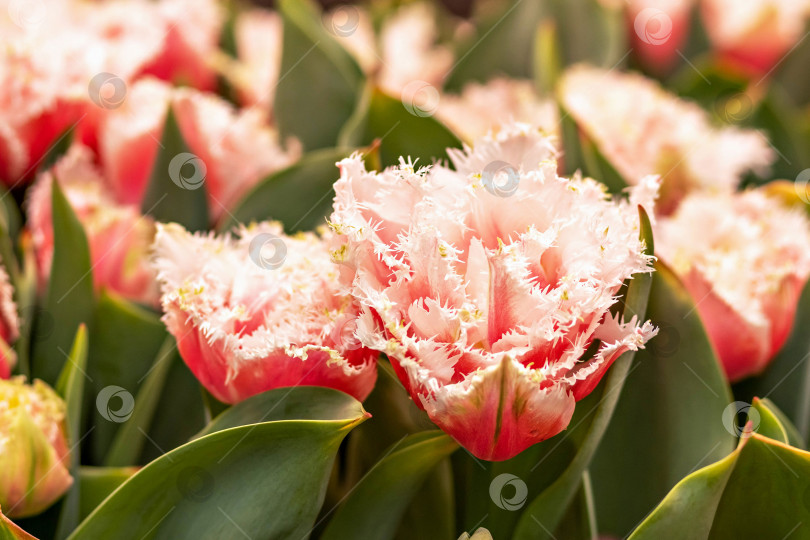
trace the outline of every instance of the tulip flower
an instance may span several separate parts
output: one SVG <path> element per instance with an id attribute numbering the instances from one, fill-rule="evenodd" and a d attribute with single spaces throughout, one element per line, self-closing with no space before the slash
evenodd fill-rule
<path id="1" fill-rule="evenodd" d="M 20 322 L 14 298 L 14 291 L 9 278 L 8 272 L 0 265 L 0 379 L 8 379 L 12 369 L 16 362 L 16 354 L 10 345 L 19 337 L 19 326 Z"/>
<path id="2" fill-rule="evenodd" d="M 645 68 L 658 73 L 667 73 L 679 58 L 679 50 L 683 45 L 688 35 L 690 20 L 690 13 L 694 0 L 629 0 L 626 9 L 630 38 L 634 53 Z"/>
<path id="3" fill-rule="evenodd" d="M 735 382 L 745 377 L 761 373 L 785 342 L 792 328 L 799 297 L 810 272 L 810 222 L 802 209 L 785 207 L 778 199 L 769 197 L 760 191 L 749 191 L 736 194 L 695 194 L 685 199 L 674 215 L 659 222 L 656 229 L 656 254 L 677 273 L 692 296 L 710 339 L 730 381 Z"/>
<path id="4" fill-rule="evenodd" d="M 263 391 L 286 386 L 310 385 L 336 388 L 362 400 L 370 393 L 376 378 L 376 353 L 363 348 L 355 337 L 356 311 L 352 300 L 340 292 L 336 268 L 330 263 L 329 252 L 318 237 L 311 233 L 287 237 L 278 223 L 264 223 L 240 229 L 235 237 L 188 233 L 177 224 L 159 225 L 154 247 L 156 268 L 162 292 L 163 319 L 170 333 L 175 336 L 182 358 L 204 387 L 221 402 L 234 403 Z"/>
<path id="5" fill-rule="evenodd" d="M 278 81 L 281 59 L 282 37 L 282 21 L 277 13 L 267 10 L 255 8 L 239 12 L 234 23 L 234 30 L 238 60 L 234 66 L 227 70 L 226 74 L 238 91 L 241 103 L 245 106 L 260 108 L 266 117 L 270 114 Z"/>
<path id="6" fill-rule="evenodd" d="M 216 73 L 206 60 L 218 47 L 223 14 L 215 0 L 115 0 L 103 3 L 70 1 L 50 2 L 39 13 L 37 3 L 15 2 L 0 1 L 0 29 L 7 45 L 0 51 L 0 181 L 9 186 L 31 179 L 39 163 L 50 147 L 70 128 L 74 128 L 76 138 L 94 148 L 96 139 L 95 127 L 104 111 L 118 107 L 126 99 L 128 88 L 138 78 L 148 74 L 168 80 L 190 84 L 202 89 L 215 89 Z"/>
<path id="7" fill-rule="evenodd" d="M 65 427 L 65 403 L 50 387 L 37 379 L 32 385 L 26 384 L 22 376 L 8 380 L 0 380 L 0 506 L 5 514 L 12 518 L 26 517 L 42 512 L 63 495 L 73 482 L 69 470 L 69 455 Z"/>
<path id="8" fill-rule="evenodd" d="M 484 84 L 478 83 L 470 83 L 466 85 L 460 95 L 444 94 L 440 99 L 436 117 L 457 133 L 462 139 L 470 142 L 486 135 L 490 130 L 497 130 L 500 126 L 517 121 L 528 124 L 544 131 L 549 134 L 556 134 L 558 130 L 558 119 L 557 106 L 552 99 L 544 99 L 538 96 L 531 81 L 505 78 L 496 78 Z"/>
<path id="9" fill-rule="evenodd" d="M 173 108 L 181 133 L 190 151 L 205 163 L 206 174 L 204 181 L 212 212 L 216 218 L 235 204 L 247 191 L 268 174 L 292 164 L 300 155 L 300 145 L 295 141 L 290 141 L 288 150 L 281 148 L 277 140 L 277 134 L 267 123 L 259 109 L 237 110 L 217 96 L 186 88 L 175 88 L 155 79 L 143 79 L 130 88 L 126 102 L 119 108 L 109 111 L 101 121 L 99 129 L 99 148 L 104 175 L 118 201 L 130 204 L 141 204 L 159 148 L 159 143 L 169 106 Z"/>
<path id="10" fill-rule="evenodd" d="M 632 194 L 630 203 L 611 200 L 602 185 L 591 179 L 557 177 L 553 142 L 527 125 L 514 125 L 478 141 L 474 147 L 448 151 L 455 170 L 440 164 L 418 169 L 409 160 L 379 173 L 366 170 L 360 154 L 341 161 L 331 225 L 335 233 L 333 257 L 341 269 L 341 278 L 362 307 L 357 334 L 364 345 L 384 352 L 416 404 L 425 410 L 433 422 L 480 459 L 504 460 L 566 429 L 577 402 L 592 391 L 612 363 L 625 351 L 638 349 L 657 332 L 650 323 L 616 318 L 609 313 L 623 282 L 635 274 L 651 272 L 643 241 L 639 240 L 638 202 L 650 206 L 656 181 L 647 178 Z M 592 344 L 597 352 L 585 354 Z"/>
<path id="11" fill-rule="evenodd" d="M 629 184 L 637 184 L 645 175 L 656 174 L 661 176 L 662 182 L 660 198 L 656 210 L 662 214 L 671 213 L 686 194 L 695 189 L 715 192 L 735 190 L 747 170 L 763 175 L 776 157 L 765 138 L 760 132 L 732 127 L 714 127 L 706 112 L 697 105 L 680 99 L 664 90 L 654 81 L 635 74 L 622 73 L 580 65 L 571 68 L 564 74 L 560 86 L 560 98 L 563 106 L 603 155 Z"/>
<path id="12" fill-rule="evenodd" d="M 52 184 L 56 178 L 68 201 L 84 229 L 89 245 L 94 284 L 98 288 L 107 288 L 129 299 L 151 305 L 157 305 L 158 293 L 153 272 L 148 263 L 149 250 L 154 237 L 155 225 L 151 217 L 141 215 L 139 207 L 131 204 L 122 204 L 116 201 L 96 165 L 92 153 L 85 146 L 75 145 L 52 169 L 42 174 L 29 192 L 27 201 L 28 227 L 31 233 L 41 290 L 45 288 L 50 274 L 54 248 L 54 237 L 51 208 Z"/>
<path id="13" fill-rule="evenodd" d="M 732 0 L 702 0 L 703 18 L 710 40 L 722 59 L 749 74 L 759 77 L 768 75 L 781 60 L 803 37 L 806 23 L 810 14 L 810 3 L 806 0 L 748 0 L 744 2 L 736 2 Z"/>

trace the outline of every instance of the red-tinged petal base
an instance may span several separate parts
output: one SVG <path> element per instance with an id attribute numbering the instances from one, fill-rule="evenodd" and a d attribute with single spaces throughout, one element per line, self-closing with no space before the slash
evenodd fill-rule
<path id="1" fill-rule="evenodd" d="M 244 362 L 237 370 L 231 369 L 233 361 L 219 342 L 209 344 L 200 332 L 188 324 L 178 329 L 171 329 L 174 335 L 179 336 L 178 349 L 186 364 L 204 387 L 221 402 L 233 404 L 259 393 L 276 388 L 294 386 L 322 386 L 336 389 L 349 394 L 362 402 L 373 389 L 376 379 L 376 367 L 371 358 L 352 358 L 341 363 L 331 361 L 328 351 L 312 349 L 307 352 L 305 360 L 279 352 L 266 357 Z M 370 352 L 362 348 L 365 355 Z"/>
<path id="2" fill-rule="evenodd" d="M 531 381 L 529 377 L 530 371 L 506 356 L 500 364 L 478 372 L 463 383 L 444 386 L 435 395 L 422 399 L 426 410 L 433 421 L 442 429 L 478 458 L 490 461 L 500 461 L 509 459 L 531 446 L 563 431 L 569 423 L 575 407 L 575 401 L 564 385 L 556 385 L 540 391 L 540 383 Z"/>

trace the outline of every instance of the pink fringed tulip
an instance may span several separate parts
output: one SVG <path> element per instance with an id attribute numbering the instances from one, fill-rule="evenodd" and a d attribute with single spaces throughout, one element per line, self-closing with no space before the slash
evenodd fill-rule
<path id="1" fill-rule="evenodd" d="M 158 302 L 158 292 L 153 273 L 148 263 L 149 249 L 154 237 L 155 223 L 149 216 L 142 216 L 137 206 L 117 203 L 93 161 L 92 153 L 85 147 L 75 144 L 66 155 L 58 161 L 52 170 L 42 174 L 30 191 L 27 203 L 28 227 L 31 233 L 41 287 L 46 285 L 51 270 L 54 238 L 51 209 L 52 183 L 56 177 L 63 192 L 84 228 L 89 244 L 94 284 L 99 288 L 106 287 L 130 299 L 152 305 Z"/>
<path id="2" fill-rule="evenodd" d="M 119 108 L 111 111 L 102 119 L 99 131 L 99 143 L 102 166 L 117 199 L 125 203 L 140 204 L 145 192 L 159 148 L 159 143 L 168 108 L 172 106 L 182 135 L 191 152 L 201 159 L 206 167 L 205 188 L 209 197 L 211 213 L 218 217 L 238 201 L 247 191 L 265 176 L 294 162 L 300 156 L 300 145 L 291 140 L 289 151 L 279 147 L 276 134 L 262 117 L 259 109 L 237 110 L 217 96 L 186 88 L 175 89 L 155 79 L 143 79 L 131 87 L 126 102 Z"/>
<path id="3" fill-rule="evenodd" d="M 792 328 L 799 297 L 810 272 L 810 223 L 801 208 L 785 208 L 781 202 L 758 191 L 734 194 L 695 194 L 685 199 L 674 215 L 659 222 L 656 231 L 656 252 L 680 277 L 691 294 L 717 354 L 731 382 L 760 373 L 784 344 Z"/>
<path id="4" fill-rule="evenodd" d="M 553 100 L 541 98 L 536 92 L 532 81 L 501 78 L 496 78 L 484 84 L 472 83 L 467 84 L 460 95 L 444 94 L 440 99 L 436 117 L 457 133 L 464 140 L 471 142 L 506 124 L 517 121 L 528 124 L 549 134 L 556 134 L 559 126 L 557 108 Z"/>
<path id="5" fill-rule="evenodd" d="M 664 90 L 654 81 L 635 74 L 623 73 L 579 65 L 569 69 L 560 82 L 560 96 L 562 105 L 605 157 L 629 184 L 636 184 L 647 174 L 659 174 L 662 180 L 661 194 L 657 210 L 663 214 L 671 213 L 686 194 L 696 189 L 714 192 L 735 190 L 746 172 L 751 170 L 763 175 L 776 157 L 762 133 L 728 126 L 720 128 L 713 126 L 707 113 L 696 104 L 684 101 Z"/>
<path id="6" fill-rule="evenodd" d="M 181 356 L 206 389 L 222 402 L 235 403 L 260 392 L 284 386 L 312 385 L 336 388 L 362 400 L 370 393 L 376 378 L 376 353 L 361 347 L 354 334 L 356 313 L 352 300 L 338 291 L 337 269 L 330 263 L 328 250 L 320 239 L 312 233 L 287 237 L 277 223 L 265 223 L 241 229 L 236 238 L 188 233 L 176 224 L 160 225 L 155 243 L 155 263 L 161 287 L 165 324 L 176 339 Z"/>
<path id="7" fill-rule="evenodd" d="M 703 18 L 710 38 L 722 59 L 756 77 L 767 75 L 802 38 L 807 20 L 810 15 L 810 1 L 806 0 L 702 0 Z"/>
<path id="8" fill-rule="evenodd" d="M 14 293 L 8 274 L 4 268 L 0 265 L 0 379 L 5 379 L 9 378 L 12 369 L 16 363 L 16 354 L 10 345 L 19 337 L 19 317 L 17 311 L 17 307 L 13 299 Z"/>
<path id="9" fill-rule="evenodd" d="M 611 201 L 601 184 L 589 179 L 557 177 L 552 142 L 526 126 L 511 126 L 465 150 L 448 150 L 456 171 L 439 164 L 418 170 L 408 161 L 379 173 L 367 171 L 359 154 L 341 162 L 331 226 L 337 234 L 333 258 L 340 266 L 342 279 L 362 306 L 358 335 L 365 346 L 385 352 L 414 401 L 446 432 L 480 459 L 504 460 L 566 429 L 577 402 L 592 391 L 614 360 L 625 351 L 639 349 L 656 331 L 651 324 L 617 320 L 608 313 L 623 282 L 635 273 L 651 271 L 640 237 L 636 203 L 656 187 L 650 178 L 633 194 L 631 204 Z M 585 352 L 598 339 L 596 354 L 587 358 Z"/>
<path id="10" fill-rule="evenodd" d="M 74 127 L 76 138 L 94 148 L 96 143 L 96 125 L 105 110 L 115 108 L 125 101 L 128 87 L 139 77 L 148 74 L 206 89 L 215 89 L 216 73 L 206 59 L 217 49 L 223 14 L 215 0 L 115 0 L 108 2 L 88 2 L 73 0 L 56 0 L 43 4 L 0 0 L 0 28 L 5 46 L 0 52 L 0 181 L 11 186 L 30 179 L 47 151 L 67 129 Z"/>
<path id="11" fill-rule="evenodd" d="M 31 516 L 42 512 L 63 495 L 73 482 L 68 469 L 69 457 L 65 428 L 65 404 L 53 390 L 41 381 L 35 380 L 32 386 L 24 383 L 24 378 L 17 377 L 9 380 L 0 380 L 0 505 L 4 514 L 14 518 Z"/>

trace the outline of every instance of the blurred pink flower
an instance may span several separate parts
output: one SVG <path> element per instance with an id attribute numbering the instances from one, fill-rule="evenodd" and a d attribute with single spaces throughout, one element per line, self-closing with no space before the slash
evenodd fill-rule
<path id="1" fill-rule="evenodd" d="M 767 75 L 799 41 L 806 30 L 805 26 L 810 13 L 810 0 L 747 0 L 742 2 L 731 0 L 702 0 L 703 17 L 710 39 L 722 58 L 737 67 L 755 76 Z"/>
<path id="2" fill-rule="evenodd" d="M 567 428 L 576 403 L 591 392 L 614 360 L 625 351 L 640 348 L 657 331 L 648 323 L 616 320 L 608 313 L 625 278 L 651 270 L 640 239 L 636 204 L 644 193 L 634 192 L 631 202 L 612 202 L 601 184 L 589 179 L 557 177 L 552 141 L 524 125 L 510 126 L 462 151 L 448 150 L 456 171 L 439 164 L 418 170 L 408 161 L 379 173 L 366 171 L 360 154 L 341 161 L 331 225 L 337 235 L 332 257 L 340 266 L 342 280 L 362 305 L 357 334 L 365 346 L 385 352 L 416 404 L 425 409 L 432 420 L 477 457 L 490 460 L 505 460 Z M 595 356 L 582 359 L 594 339 L 601 341 Z"/>
<path id="3" fill-rule="evenodd" d="M 60 498 L 73 482 L 69 470 L 69 453 L 65 429 L 65 403 L 51 388 L 38 379 L 31 385 L 25 384 L 24 377 L 16 377 L 9 380 L 0 380 L 0 505 L 7 516 L 17 518 L 35 515 L 43 511 Z"/>
<path id="4" fill-rule="evenodd" d="M 630 184 L 635 184 L 647 174 L 659 174 L 662 179 L 661 195 L 657 210 L 664 214 L 671 213 L 686 194 L 694 189 L 731 192 L 738 186 L 744 173 L 751 170 L 763 175 L 776 157 L 765 138 L 760 132 L 728 126 L 720 128 L 713 126 L 707 113 L 696 104 L 682 100 L 663 89 L 654 81 L 635 74 L 610 71 L 578 64 L 569 69 L 561 79 L 560 94 L 562 105 L 602 154 Z"/>
<path id="5" fill-rule="evenodd" d="M 517 79 L 497 78 L 484 83 L 470 83 L 466 85 L 460 95 L 446 94 L 441 96 L 436 116 L 464 140 L 470 142 L 486 135 L 491 131 L 516 121 L 531 125 L 550 135 L 557 136 L 559 123 L 556 103 L 551 99 L 543 99 L 537 94 L 531 81 Z M 554 145 L 559 147 L 559 142 Z"/>
<path id="6" fill-rule="evenodd" d="M 20 323 L 16 304 L 14 300 L 14 291 L 10 281 L 9 276 L 4 267 L 0 265 L 0 379 L 5 379 L 9 378 L 12 369 L 16 363 L 16 354 L 10 345 L 19 337 L 19 325 Z"/>
<path id="7" fill-rule="evenodd" d="M 54 0 L 45 4 L 0 0 L 0 31 L 5 45 L 0 50 L 0 181 L 10 186 L 31 179 L 40 161 L 50 147 L 68 129 L 75 126 L 76 138 L 95 148 L 95 125 L 104 110 L 117 107 L 126 98 L 127 86 L 145 73 L 206 89 L 214 89 L 217 74 L 206 59 L 217 49 L 223 14 L 216 0 L 115 0 L 107 2 L 88 2 L 76 0 Z"/>
<path id="8" fill-rule="evenodd" d="M 313 385 L 335 388 L 362 400 L 370 393 L 376 379 L 376 352 L 363 348 L 355 336 L 356 310 L 351 298 L 340 293 L 336 268 L 330 263 L 328 250 L 321 239 L 309 232 L 286 237 L 278 223 L 264 223 L 240 229 L 236 237 L 190 234 L 177 224 L 159 225 L 154 248 L 154 264 L 161 287 L 165 324 L 177 340 L 179 352 L 191 370 L 209 392 L 224 403 L 235 403 L 260 392 L 284 386 Z"/>
<path id="9" fill-rule="evenodd" d="M 238 59 L 233 70 L 229 72 L 229 78 L 238 91 L 241 103 L 245 106 L 258 107 L 267 118 L 271 114 L 281 63 L 282 35 L 282 21 L 277 13 L 262 9 L 251 9 L 239 12 L 234 23 L 234 29 Z"/>
<path id="10" fill-rule="evenodd" d="M 660 220 L 656 229 L 656 254 L 678 274 L 691 294 L 711 340 L 729 378 L 732 382 L 761 372 L 784 344 L 791 330 L 799 297 L 810 272 L 810 222 L 801 208 L 786 208 L 778 199 L 769 197 L 758 190 L 734 194 L 712 194 L 696 193 L 687 197 L 672 217 Z"/>
<path id="11" fill-rule="evenodd" d="M 116 201 L 94 163 L 90 149 L 75 144 L 66 155 L 58 161 L 54 167 L 40 176 L 29 193 L 27 203 L 28 224 L 36 257 L 40 286 L 43 291 L 50 275 L 54 246 L 54 238 L 51 208 L 51 187 L 55 177 L 85 231 L 89 246 L 94 284 L 98 288 L 105 287 L 129 299 L 152 305 L 158 304 L 158 293 L 155 277 L 148 263 L 149 249 L 154 237 L 155 225 L 150 217 L 141 215 L 139 207 L 131 204 L 122 204 Z"/>
<path id="12" fill-rule="evenodd" d="M 276 132 L 269 126 L 259 109 L 238 110 L 217 96 L 186 88 L 173 88 L 155 79 L 144 79 L 131 86 L 126 102 L 119 108 L 109 111 L 101 121 L 99 132 L 99 149 L 102 168 L 118 200 L 132 204 L 140 204 L 145 192 L 159 148 L 159 143 L 169 105 L 173 108 L 181 133 L 191 152 L 206 164 L 205 188 L 209 197 L 210 209 L 215 219 L 232 206 L 259 181 L 268 174 L 292 164 L 300 155 L 300 145 L 295 141 L 289 141 L 286 151 L 279 145 Z"/>
<path id="13" fill-rule="evenodd" d="M 634 54 L 645 67 L 651 71 L 661 74 L 669 72 L 679 58 L 678 49 L 683 47 L 688 35 L 690 23 L 690 13 L 695 0 L 629 0 L 626 9 L 627 25 Z"/>

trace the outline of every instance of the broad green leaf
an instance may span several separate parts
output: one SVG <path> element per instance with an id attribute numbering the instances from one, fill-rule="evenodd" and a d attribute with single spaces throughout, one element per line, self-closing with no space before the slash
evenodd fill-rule
<path id="1" fill-rule="evenodd" d="M 80 516 L 82 520 L 91 513 L 104 499 L 137 471 L 137 467 L 92 467 L 84 466 L 79 468 L 80 500 Z"/>
<path id="2" fill-rule="evenodd" d="M 449 129 L 432 117 L 431 105 L 425 105 L 425 110 L 419 109 L 420 105 L 412 102 L 415 96 L 405 96 L 407 103 L 388 95 L 376 88 L 371 93 L 366 103 L 367 109 L 362 120 L 356 120 L 357 126 L 351 137 L 345 138 L 344 143 L 350 142 L 358 146 L 369 145 L 378 139 L 381 165 L 385 167 L 398 164 L 400 156 L 418 161 L 418 165 L 428 165 L 437 160 L 448 160 L 446 148 L 461 148 L 461 142 Z"/>
<path id="3" fill-rule="evenodd" d="M 445 458 L 458 449 L 458 444 L 441 431 L 430 431 L 407 436 L 391 447 L 377 464 L 356 486 L 334 514 L 321 538 L 325 540 L 337 540 L 345 538 L 362 538 L 384 540 L 394 538 L 397 527 L 409 503 L 428 474 Z"/>
<path id="4" fill-rule="evenodd" d="M 751 405 L 760 413 L 760 426 L 753 429 L 760 434 L 796 448 L 805 449 L 805 444 L 796 428 L 784 414 L 771 400 L 767 399 L 754 398 Z M 762 419 L 765 419 L 766 425 L 770 433 L 766 431 L 763 425 Z"/>
<path id="5" fill-rule="evenodd" d="M 359 402 L 345 394 L 344 418 L 306 419 L 289 419 L 233 427 L 205 435 L 174 450 L 150 463 L 124 483 L 89 516 L 70 537 L 74 540 L 104 538 L 108 540 L 136 538 L 228 538 L 232 537 L 298 539 L 306 537 L 311 530 L 321 504 L 336 452 L 345 435 L 368 416 Z"/>
<path id="6" fill-rule="evenodd" d="M 259 183 L 237 204 L 228 217 L 218 229 L 228 231 L 238 224 L 271 219 L 280 221 L 284 224 L 286 232 L 291 233 L 303 230 L 311 230 L 325 223 L 325 219 L 331 212 L 334 195 L 333 185 L 340 175 L 335 163 L 351 154 L 351 150 L 331 148 L 314 151 L 304 156 L 298 162 L 283 170 L 272 174 Z"/>
<path id="7" fill-rule="evenodd" d="M 320 11 L 311 0 L 281 0 L 278 5 L 283 21 L 283 43 L 280 75 L 275 94 L 274 112 L 282 139 L 292 136 L 300 140 L 306 151 L 335 146 L 341 128 L 351 115 L 363 84 L 363 76 L 359 67 L 350 55 L 342 48 L 323 26 Z"/>
<path id="8" fill-rule="evenodd" d="M 30 535 L 8 518 L 0 511 L 0 540 L 37 540 L 35 537 Z"/>
<path id="9" fill-rule="evenodd" d="M 152 216 L 155 220 L 162 222 L 177 222 L 190 231 L 206 230 L 209 224 L 209 217 L 204 176 L 206 165 L 189 150 L 178 125 L 173 109 L 169 107 L 165 121 L 158 154 L 155 160 L 148 186 L 141 205 L 141 210 L 143 214 Z"/>
<path id="10" fill-rule="evenodd" d="M 551 538 L 581 486 L 581 481 L 607 429 L 625 382 L 628 377 L 633 357 L 632 351 L 628 351 L 616 360 L 597 389 L 589 395 L 590 400 L 580 401 L 577 406 L 578 412 L 592 418 L 571 462 L 557 479 L 527 505 L 517 525 L 514 536 L 518 540 L 544 538 Z M 636 274 L 630 281 L 622 308 L 622 315 L 626 321 L 634 316 L 643 321 L 647 309 L 648 299 L 653 278 L 652 274 Z M 644 209 L 639 206 L 640 237 L 645 243 L 647 255 L 653 255 L 654 245 L 651 225 Z M 592 401 L 598 397 L 599 401 L 594 406 Z"/>
<path id="11" fill-rule="evenodd" d="M 32 375 L 54 385 L 80 324 L 90 324 L 93 317 L 94 296 L 93 281 L 89 250 L 84 230 L 59 186 L 55 180 L 52 184 L 52 215 L 54 238 L 54 249 L 49 282 L 41 316 L 36 318 L 32 348 Z"/>
<path id="12" fill-rule="evenodd" d="M 141 387 L 166 336 L 165 327 L 156 314 L 132 303 L 109 291 L 102 291 L 95 310 L 93 339 L 90 348 L 88 373 L 92 380 L 91 407 L 94 429 L 89 438 L 90 463 L 121 466 L 134 465 L 135 461 L 108 461 L 112 441 L 118 432 L 127 428 L 131 421 L 126 419 L 133 412 L 129 396 L 140 396 Z M 136 426 L 148 432 L 148 423 Z M 140 399 L 135 399 L 135 407 L 143 406 Z"/>
<path id="13" fill-rule="evenodd" d="M 749 402 L 756 396 L 770 399 L 790 420 L 797 428 L 803 441 L 807 442 L 810 431 L 810 360 L 810 333 L 806 332 L 810 324 L 810 281 L 805 286 L 799 300 L 792 331 L 785 344 L 761 376 L 748 379 L 735 385 L 734 390 L 737 398 Z"/>
<path id="14" fill-rule="evenodd" d="M 82 323 L 79 327 L 65 365 L 60 375 L 55 389 L 65 401 L 66 409 L 67 438 L 70 451 L 70 472 L 75 479 L 78 475 L 81 451 L 80 444 L 84 436 L 82 432 L 83 402 L 88 351 L 88 339 L 86 326 Z M 74 482 L 62 500 L 60 516 L 55 537 L 59 539 L 66 538 L 79 522 L 80 518 L 80 487 L 79 482 Z"/>
<path id="15" fill-rule="evenodd" d="M 738 448 L 722 460 L 691 474 L 679 482 L 660 504 L 638 527 L 630 536 L 631 540 L 671 538 L 676 530 L 679 538 L 705 538 L 709 540 L 735 538 L 806 538 L 810 532 L 810 504 L 806 498 L 810 488 L 810 453 L 788 446 L 754 432 L 744 433 Z"/>
<path id="16" fill-rule="evenodd" d="M 157 353 L 151 367 L 138 381 L 139 386 L 135 398 L 133 407 L 128 412 L 132 415 L 124 421 L 117 431 L 104 461 L 105 465 L 109 467 L 119 467 L 136 464 L 141 453 L 157 407 L 162 392 L 166 385 L 166 380 L 172 364 L 170 359 L 175 345 L 174 338 L 166 338 Z"/>
<path id="17" fill-rule="evenodd" d="M 728 454 L 734 448 L 735 439 L 722 422 L 723 410 L 734 401 L 692 300 L 676 276 L 663 264 L 657 262 L 649 301 L 648 316 L 659 329 L 659 335 L 652 339 L 644 350 L 637 353 L 610 426 L 590 467 L 595 493 L 601 532 L 624 537 L 680 479 L 698 467 Z"/>

